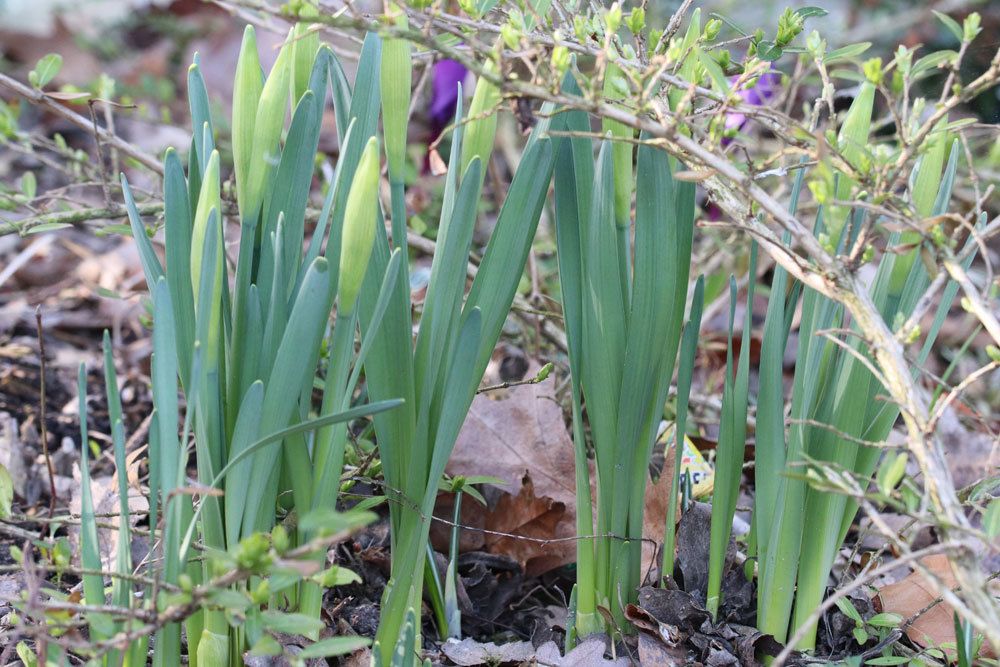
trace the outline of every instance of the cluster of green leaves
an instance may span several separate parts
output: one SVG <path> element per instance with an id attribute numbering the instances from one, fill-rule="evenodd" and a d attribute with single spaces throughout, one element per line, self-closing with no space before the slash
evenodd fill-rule
<path id="1" fill-rule="evenodd" d="M 403 252 L 404 266 L 390 288 L 383 324 L 377 332 L 372 326 L 379 311 L 379 278 L 390 259 L 390 245 L 383 225 L 378 225 L 371 265 L 360 294 L 361 331 L 373 338 L 373 353 L 365 362 L 367 393 L 374 401 L 399 396 L 406 401 L 400 409 L 375 416 L 375 428 L 389 501 L 393 557 L 391 579 L 385 591 L 377 643 L 383 663 L 395 659 L 408 613 L 421 607 L 430 519 L 443 471 L 511 306 L 544 203 L 553 167 L 552 148 L 541 123 L 529 140 L 469 292 L 465 295 L 466 273 L 486 163 L 492 151 L 497 117 L 490 113 L 500 93 L 488 79 L 479 79 L 467 117 L 459 105 L 453 134 L 435 253 L 415 344 L 413 340 L 408 268 L 406 264 L 406 221 L 400 161 L 405 145 L 405 123 L 398 118 L 409 106 L 410 61 L 407 44 L 389 42 L 382 51 L 362 51 L 361 71 L 376 71 L 381 56 L 381 77 L 357 78 L 367 86 L 360 110 L 357 117 L 368 133 L 376 132 L 380 98 L 391 189 L 392 244 Z"/>
<path id="2" fill-rule="evenodd" d="M 332 51 L 301 25 L 290 33 L 269 75 L 262 77 L 253 28 L 246 29 L 236 75 L 232 119 L 237 211 L 240 229 L 238 260 L 231 280 L 225 254 L 224 198 L 209 102 L 196 55 L 187 80 L 194 129 L 186 173 L 176 152 L 168 150 L 164 163 L 164 221 L 166 269 L 160 264 L 124 176 L 121 183 L 153 303 L 153 418 L 149 453 L 151 526 L 162 520 L 163 581 L 170 584 L 210 582 L 222 563 L 249 569 L 268 584 L 250 582 L 251 602 L 239 611 L 209 605 L 186 620 L 188 660 L 207 665 L 238 664 L 245 645 L 267 653 L 274 645 L 266 631 L 280 631 L 282 623 L 316 640 L 323 586 L 338 577 L 279 576 L 266 569 L 270 542 L 283 548 L 310 543 L 329 525 L 312 517 L 333 511 L 340 482 L 349 421 L 400 406 L 397 396 L 352 408 L 357 382 L 400 272 L 400 254 L 383 258 L 376 275 L 368 266 L 378 227 L 379 144 L 369 133 L 354 130 L 350 88 Z M 344 146 L 311 242 L 303 254 L 306 211 L 327 87 L 331 84 Z M 175 623 L 157 631 L 156 664 L 178 664 L 182 630 Z M 357 352 L 358 294 L 367 275 L 377 281 L 374 300 L 381 305 L 365 315 L 365 335 Z M 193 445 L 199 486 L 223 493 L 205 493 L 194 507 L 185 474 Z M 184 392 L 183 431 L 178 438 L 178 387 Z M 191 559 L 195 540 L 217 558 Z M 312 622 L 285 623 L 280 615 L 287 609 Z M 323 389 L 318 411 L 311 400 L 317 382 Z M 282 515 L 294 516 L 289 528 L 276 522 Z M 325 550 L 313 555 L 319 571 L 325 559 Z M 371 37 L 369 51 L 378 49 L 378 39 Z M 293 110 L 286 132 L 285 122 L 290 103 Z M 339 316 L 329 324 L 334 304 Z"/>
<path id="3" fill-rule="evenodd" d="M 835 558 L 858 509 L 857 502 L 842 494 L 811 486 L 803 472 L 805 462 L 821 462 L 851 471 L 861 481 L 873 478 L 883 450 L 861 442 L 884 442 L 899 413 L 898 407 L 879 398 L 887 392 L 871 368 L 870 353 L 857 331 L 832 338 L 821 332 L 856 330 L 842 305 L 793 281 L 781 267 L 776 267 L 771 284 L 760 358 L 760 387 L 757 404 L 754 511 L 749 546 L 757 560 L 759 628 L 782 641 L 803 624 L 825 595 L 827 579 Z M 708 605 L 713 614 L 718 606 L 719 584 L 740 482 L 747 408 L 746 365 L 743 352 L 732 382 L 732 358 L 727 366 L 713 508 L 712 551 Z M 930 281 L 911 232 L 893 232 L 886 242 L 901 252 L 881 255 L 870 294 L 884 321 L 898 327 L 912 312 Z M 910 181 L 910 202 L 917 216 L 923 219 L 947 213 L 959 152 L 943 129 L 930 137 Z M 874 83 L 864 83 L 845 117 L 836 144 L 847 163 L 859 169 L 871 156 L 867 147 L 874 99 Z M 854 244 L 860 231 L 870 223 L 864 208 L 819 206 L 815 227 L 817 238 L 832 239 L 838 253 Z M 957 284 L 948 284 L 932 326 L 922 340 L 914 372 L 927 357 L 956 294 Z M 794 380 L 788 405 L 783 390 L 783 363 L 793 316 L 800 310 Z M 879 486 L 889 492 L 902 480 L 906 454 L 885 457 L 879 472 Z M 836 173 L 833 186 L 838 200 L 849 201 L 860 187 L 847 174 Z M 794 213 L 805 173 L 798 171 L 789 207 Z M 813 648 L 816 628 L 811 626 L 800 647 Z"/>
<path id="4" fill-rule="evenodd" d="M 642 526 L 647 469 L 676 359 L 687 292 L 694 217 L 694 185 L 673 180 L 671 161 L 665 152 L 643 143 L 638 150 L 634 173 L 632 143 L 603 141 L 595 165 L 592 140 L 579 136 L 556 139 L 555 215 L 561 292 L 572 376 L 574 438 L 576 443 L 578 532 L 583 539 L 578 542 L 578 574 L 575 595 L 575 629 L 581 636 L 604 628 L 597 606 L 612 610 L 617 624 L 622 626 L 624 604 L 633 600 L 640 582 Z M 591 514 L 590 485 L 581 406 L 585 399 L 597 470 L 596 523 Z M 578 135 L 589 132 L 589 118 L 581 111 L 565 111 L 558 116 L 558 130 Z M 615 126 L 608 133 L 631 136 L 631 130 Z M 633 243 L 631 217 L 633 190 L 636 206 Z M 572 78 L 567 77 L 567 87 L 576 88 Z"/>
<path id="5" fill-rule="evenodd" d="M 570 638 L 628 626 L 622 612 L 639 587 L 644 501 L 650 458 L 678 357 L 675 444 L 682 443 L 706 286 L 698 279 L 685 325 L 694 219 L 694 184 L 673 178 L 680 165 L 651 142 L 635 148 L 632 128 L 602 118 L 603 141 L 595 146 L 587 113 L 545 105 L 530 136 L 472 285 L 466 293 L 468 263 L 487 161 L 492 153 L 500 91 L 486 76 L 479 79 L 467 115 L 459 102 L 429 283 L 415 337 L 411 304 L 404 172 L 412 78 L 412 47 L 405 40 L 365 36 L 353 91 L 332 51 L 302 23 L 291 31 L 268 75 L 262 75 L 253 29 L 245 33 L 234 84 L 232 139 L 235 188 L 226 189 L 198 56 L 188 73 L 188 92 L 194 130 L 186 166 L 172 149 L 164 159 L 164 269 L 123 175 L 122 189 L 152 300 L 154 408 L 149 446 L 150 512 L 165 590 L 151 603 L 160 609 L 191 599 L 192 591 L 230 569 L 249 573 L 246 582 L 213 593 L 186 621 L 187 657 L 192 664 L 237 664 L 246 648 L 263 655 L 282 651 L 272 633 L 292 631 L 318 639 L 322 588 L 354 580 L 347 570 L 325 567 L 325 550 L 305 554 L 312 568 L 288 567 L 283 555 L 328 533 L 351 529 L 372 516 L 362 511 L 336 514 L 350 421 L 372 416 L 390 515 L 392 563 L 372 658 L 377 665 L 417 664 L 424 587 L 429 586 L 442 637 L 460 624 L 455 597 L 456 531 L 445 584 L 427 558 L 429 526 L 444 469 L 510 308 L 553 177 L 559 277 L 570 362 L 579 541 Z M 759 368 L 754 513 L 748 545 L 757 569 L 759 628 L 783 642 L 821 601 L 833 560 L 857 511 L 856 500 L 809 482 L 804 464 L 839 466 L 890 496 L 904 474 L 906 454 L 887 457 L 861 441 L 885 441 L 899 408 L 878 398 L 885 390 L 843 305 L 799 284 L 777 266 L 770 285 Z M 819 206 L 814 233 L 831 251 L 842 252 L 873 224 L 867 209 L 846 207 L 874 166 L 895 158 L 894 149 L 869 147 L 875 92 L 889 68 L 910 79 L 932 67 L 904 52 L 886 69 L 877 58 L 864 63 L 853 105 L 829 140 L 848 170 L 821 160 L 808 184 Z M 750 317 L 735 356 L 736 281 L 729 279 L 730 313 L 711 528 L 707 607 L 714 616 L 720 607 L 723 572 L 742 475 L 750 398 Z M 679 76 L 731 94 L 728 53 L 711 49 L 724 23 L 751 39 L 750 69 L 789 53 L 809 53 L 820 66 L 857 57 L 866 44 L 830 52 L 814 32 L 803 49 L 791 45 L 816 7 L 783 13 L 773 40 L 714 16 L 703 29 L 696 11 L 685 34 L 664 44 L 650 31 L 646 44 L 673 59 Z M 896 327 L 911 314 L 929 281 L 917 232 L 892 232 L 878 264 L 870 296 L 885 321 Z M 959 152 L 943 122 L 926 142 L 909 184 L 910 206 L 922 220 L 947 213 Z M 125 437 L 110 348 L 105 342 L 105 373 L 122 504 L 122 528 L 110 599 L 117 606 L 133 605 L 124 452 Z M 306 215 L 327 92 L 332 92 L 341 151 L 310 240 L 306 238 Z M 625 27 L 634 36 L 648 29 L 640 9 L 625 15 L 617 3 L 599 16 L 577 16 L 576 35 L 632 57 L 632 47 L 614 37 Z M 85 378 L 81 369 L 84 568 L 101 568 L 87 468 Z M 611 61 L 603 71 L 603 98 L 625 107 L 636 86 L 631 74 Z M 681 456 L 674 457 L 662 576 L 672 574 Z M 529 12 L 512 12 L 500 38 L 515 49 L 549 5 L 542 0 Z M 166 666 L 181 661 L 181 626 L 176 623 L 157 629 L 154 662 Z M 98 643 L 131 630 L 137 621 L 90 613 L 90 637 Z M 551 60 L 568 94 L 581 95 L 582 76 L 563 47 L 555 48 Z M 958 289 L 951 283 L 918 353 L 918 365 L 927 357 Z M 800 320 L 792 394 L 784 398 L 783 363 L 795 314 Z M 108 664 L 136 664 L 145 659 L 148 637 L 105 654 Z M 338 654 L 361 645 L 356 639 L 334 638 L 316 642 L 298 657 Z M 104 605 L 108 592 L 100 575 L 88 574 L 83 585 L 86 604 Z M 239 221 L 238 254 L 233 275 L 226 253 L 226 219 Z M 388 166 L 390 233 L 386 228 L 379 192 L 381 150 Z M 33 71 L 33 86 L 48 84 L 59 64 L 49 59 Z M 843 607 L 861 644 L 874 623 Z M 1000 531 L 1000 503 L 983 508 L 986 530 Z M 795 213 L 807 170 L 797 169 L 789 208 Z M 755 292 L 757 247 L 750 257 L 747 313 Z M 950 26 L 960 40 L 972 41 L 979 25 Z M 588 431 L 596 470 L 596 499 L 590 495 Z M 468 1 L 462 8 L 478 17 L 496 3 Z M 676 111 L 684 92 L 674 88 L 665 95 Z M 405 27 L 405 14 L 392 9 L 386 20 Z M 21 182 L 23 197 L 35 196 L 31 179 Z M 198 483 L 186 480 L 193 453 Z M 814 646 L 814 626 L 801 647 Z M 0 514 L 7 496 L 0 478 Z"/>
<path id="6" fill-rule="evenodd" d="M 201 609 L 186 621 L 187 655 L 193 664 L 235 664 L 246 645 L 265 655 L 276 648 L 269 632 L 288 627 L 316 639 L 323 586 L 340 581 L 336 576 L 299 577 L 273 572 L 274 553 L 311 542 L 325 525 L 309 518 L 336 507 L 350 420 L 373 414 L 390 507 L 394 560 L 375 652 L 380 662 L 410 660 L 420 644 L 418 620 L 431 511 L 445 465 L 511 305 L 551 180 L 553 152 L 541 126 L 532 137 L 466 299 L 466 270 L 483 180 L 483 164 L 492 150 L 498 90 L 486 79 L 478 84 L 467 123 L 454 133 L 434 263 L 415 344 L 412 335 L 403 179 L 411 64 L 409 44 L 369 34 L 361 51 L 356 89 L 352 91 L 334 54 L 301 25 L 291 32 L 269 74 L 262 78 L 253 29 L 247 28 L 236 73 L 232 125 L 236 209 L 227 202 L 208 99 L 197 56 L 187 79 L 194 129 L 186 172 L 175 150 L 168 151 L 164 163 L 165 269 L 159 260 L 124 176 L 121 184 L 153 304 L 153 418 L 149 455 L 151 525 L 161 526 L 162 580 L 170 586 L 197 586 L 225 567 L 246 568 L 254 574 L 248 583 Z M 306 211 L 327 87 L 331 87 L 342 149 L 320 216 L 304 253 Z M 378 199 L 380 114 L 391 189 L 392 242 L 387 235 Z M 156 632 L 156 664 L 176 664 L 181 655 L 181 627 L 172 623 Z M 226 259 L 226 216 L 239 218 L 239 247 L 234 276 Z M 209 490 L 194 504 L 185 471 L 193 451 L 199 489 Z M 363 368 L 369 404 L 351 408 Z M 99 581 L 88 588 L 96 605 L 104 596 Z M 94 626 L 94 639 L 110 637 L 114 629 Z M 213 557 L 192 559 L 195 541 Z M 313 406 L 313 388 L 322 387 L 321 405 Z M 156 603 L 161 607 L 177 601 L 164 593 Z"/>

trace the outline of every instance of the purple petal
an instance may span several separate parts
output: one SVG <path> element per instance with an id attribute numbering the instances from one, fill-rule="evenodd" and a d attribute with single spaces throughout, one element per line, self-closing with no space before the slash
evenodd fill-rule
<path id="1" fill-rule="evenodd" d="M 454 114 L 458 96 L 458 84 L 464 81 L 467 75 L 467 69 L 457 61 L 446 59 L 436 62 L 433 69 L 432 93 L 431 104 L 429 112 L 432 122 L 439 127 L 443 127 L 451 121 Z"/>
<path id="2" fill-rule="evenodd" d="M 761 106 L 777 94 L 780 89 L 782 75 L 778 72 L 767 72 L 759 77 L 757 81 L 752 87 L 742 89 L 738 91 L 739 96 L 744 103 L 755 106 Z M 747 122 L 746 114 L 735 112 L 727 113 L 725 124 L 727 129 L 735 128 L 739 129 Z"/>

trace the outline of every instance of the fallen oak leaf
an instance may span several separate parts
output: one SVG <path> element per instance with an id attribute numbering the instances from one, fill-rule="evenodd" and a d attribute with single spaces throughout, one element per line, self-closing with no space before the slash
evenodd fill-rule
<path id="1" fill-rule="evenodd" d="M 516 387 L 505 391 L 480 394 L 475 397 L 446 470 L 452 476 L 492 475 L 506 483 L 503 492 L 486 494 L 493 501 L 487 509 L 474 502 L 464 502 L 461 523 L 473 529 L 461 531 L 461 550 L 482 550 L 509 555 L 520 563 L 528 575 L 539 574 L 575 560 L 575 478 L 573 445 L 566 428 L 561 407 L 555 399 L 555 378 L 551 376 L 541 382 Z M 451 527 L 438 522 L 433 531 L 436 544 L 444 546 Z M 448 499 L 442 498 L 435 513 L 442 517 L 451 517 Z M 536 377 L 542 365 L 530 362 L 524 377 Z M 522 541 L 513 536 L 534 538 Z"/>
<path id="2" fill-rule="evenodd" d="M 908 620 L 902 628 L 910 640 L 925 648 L 940 648 L 950 656 L 955 656 L 955 640 L 954 610 L 948 603 L 941 601 L 936 586 L 919 571 L 914 571 L 899 581 L 885 586 L 878 590 L 874 597 L 876 609 L 886 613 L 894 613 Z M 934 554 L 920 559 L 920 563 L 944 585 L 953 589 L 958 585 L 947 556 L 943 554 Z M 992 655 L 988 644 L 984 644 L 982 650 L 985 656 Z"/>
<path id="3" fill-rule="evenodd" d="M 565 423 L 563 412 L 555 396 L 555 376 L 551 375 L 541 381 L 476 396 L 446 469 L 451 476 L 491 475 L 507 483 L 501 493 L 486 494 L 493 501 L 485 508 L 474 502 L 463 502 L 461 526 L 472 529 L 460 532 L 460 551 L 484 550 L 510 556 L 521 564 L 527 576 L 536 575 L 576 561 L 576 503 L 574 447 Z M 642 574 L 655 572 L 657 546 L 662 542 L 668 509 L 670 475 L 661 475 L 656 482 L 648 480 L 643 528 Z M 451 530 L 452 502 L 450 496 L 441 496 L 434 513 L 443 520 L 432 525 L 432 539 L 437 548 L 445 550 Z M 535 378 L 543 366 L 532 360 L 524 370 L 523 377 Z M 672 471 L 674 466 L 673 446 L 665 451 L 664 470 Z M 591 470 L 591 498 L 597 497 Z"/>

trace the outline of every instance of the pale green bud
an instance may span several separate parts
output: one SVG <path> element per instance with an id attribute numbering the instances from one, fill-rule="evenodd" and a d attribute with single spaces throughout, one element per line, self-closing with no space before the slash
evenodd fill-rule
<path id="1" fill-rule="evenodd" d="M 501 26 L 500 33 L 504 43 L 509 49 L 514 50 L 519 49 L 521 39 L 523 35 L 522 31 L 520 29 L 508 22 Z"/>
<path id="2" fill-rule="evenodd" d="M 812 30 L 806 39 L 806 47 L 810 54 L 817 59 L 822 59 L 823 56 L 826 50 L 826 41 L 822 39 L 818 31 Z"/>
<path id="3" fill-rule="evenodd" d="M 266 178 L 269 171 L 277 165 L 279 158 L 278 149 L 285 118 L 290 87 L 292 50 L 291 31 L 262 89 L 254 123 L 253 136 L 253 147 L 249 162 L 249 175 L 244 200 L 247 210 L 240 209 L 244 216 L 255 214 L 263 199 Z"/>
<path id="4" fill-rule="evenodd" d="M 963 23 L 963 42 L 972 42 L 978 35 L 981 31 L 981 18 L 978 12 L 971 12 L 965 19 Z"/>
<path id="5" fill-rule="evenodd" d="M 904 77 L 909 75 L 912 65 L 913 50 L 902 45 L 898 45 L 895 56 L 896 66 L 896 70 L 901 73 Z"/>
<path id="6" fill-rule="evenodd" d="M 906 452 L 901 452 L 892 457 L 886 457 L 880 466 L 877 475 L 877 483 L 880 491 L 886 496 L 890 495 L 892 491 L 902 479 L 905 473 L 908 456 Z"/>
<path id="7" fill-rule="evenodd" d="M 863 65 L 863 72 L 867 80 L 873 84 L 877 85 L 881 82 L 883 74 L 881 58 L 877 58 L 868 59 Z"/>
<path id="8" fill-rule="evenodd" d="M 400 39 L 388 39 L 383 43 L 380 74 L 384 142 L 390 179 L 401 182 L 403 175 L 407 137 L 408 112 L 411 100 L 412 70 L 411 45 L 408 41 Z M 406 26 L 405 14 L 400 14 L 396 20 L 397 25 Z"/>
<path id="9" fill-rule="evenodd" d="M 290 546 L 290 539 L 286 528 L 282 524 L 278 524 L 271 530 L 271 537 L 272 545 L 276 552 L 281 554 L 288 550 Z"/>
<path id="10" fill-rule="evenodd" d="M 783 47 L 789 44 L 802 30 L 804 26 L 804 18 L 799 13 L 791 11 L 791 8 L 786 8 L 780 17 L 775 42 L 778 46 Z"/>
<path id="11" fill-rule="evenodd" d="M 291 63 L 292 72 L 291 77 L 291 87 L 292 101 L 293 107 L 308 88 L 313 64 L 320 45 L 319 33 L 307 23 L 297 23 L 293 29 L 290 45 L 292 50 Z M 308 18 L 316 16 L 319 12 L 311 5 L 304 5 L 299 13 L 300 17 Z"/>
<path id="12" fill-rule="evenodd" d="M 480 18 L 480 13 L 478 9 L 478 6 L 475 0 L 459 0 L 459 5 L 463 12 L 464 12 L 472 18 L 476 19 Z"/>
<path id="13" fill-rule="evenodd" d="M 708 41 L 712 41 L 717 37 L 721 30 L 722 26 L 722 20 L 715 18 L 711 18 L 706 24 L 703 33 L 704 40 Z"/>
<path id="14" fill-rule="evenodd" d="M 492 152 L 496 130 L 497 118 L 494 110 L 501 100 L 501 94 L 498 87 L 481 75 L 478 80 L 468 114 L 468 118 L 472 119 L 466 126 L 463 140 L 461 166 L 463 174 L 474 156 L 478 156 L 484 165 L 483 174 Z M 486 73 L 497 73 L 497 67 L 491 59 L 485 64 L 484 69 Z"/>
<path id="15" fill-rule="evenodd" d="M 554 72 L 558 74 L 560 78 L 569 68 L 571 61 L 571 57 L 567 47 L 560 45 L 553 48 L 551 59 L 551 66 Z"/>
<path id="16" fill-rule="evenodd" d="M 633 188 L 633 145 L 629 142 L 634 136 L 634 129 L 617 121 L 602 118 L 602 130 L 605 134 L 622 140 L 613 142 L 611 146 L 614 176 L 615 221 L 617 225 L 624 227 L 628 225 L 630 217 L 632 188 Z M 609 62 L 605 73 L 604 94 L 607 99 L 622 99 L 629 93 L 623 71 L 613 63 Z"/>
<path id="17" fill-rule="evenodd" d="M 812 180 L 808 182 L 808 187 L 818 205 L 825 205 L 830 199 L 829 184 L 824 180 Z"/>
<path id="18" fill-rule="evenodd" d="M 212 210 L 216 210 L 220 223 L 218 229 L 222 230 L 219 166 L 219 156 L 218 151 L 213 151 L 209 159 L 202 182 L 192 228 L 191 251 L 191 283 L 196 304 L 198 298 L 202 266 L 204 262 L 213 261 L 217 262 L 217 282 L 221 280 L 222 258 L 223 246 L 220 237 L 215 258 L 204 257 L 204 249 L 208 225 L 209 214 Z"/>
<path id="19" fill-rule="evenodd" d="M 632 34 L 637 35 L 642 31 L 645 26 L 646 13 L 642 7 L 636 7 L 631 11 L 626 19 L 626 24 L 629 30 Z"/>
<path id="20" fill-rule="evenodd" d="M 249 166 L 254 143 L 254 127 L 263 84 L 254 28 L 248 24 L 245 30 L 237 65 L 234 86 L 232 120 L 232 146 L 238 204 L 241 212 L 245 212 L 247 183 L 249 176 Z"/>
<path id="21" fill-rule="evenodd" d="M 373 136 L 365 147 L 353 178 L 346 203 L 342 245 L 340 258 L 339 295 L 339 309 L 342 314 L 348 315 L 353 312 L 356 299 L 366 272 L 374 243 L 378 196 L 379 172 L 378 142 Z"/>
<path id="22" fill-rule="evenodd" d="M 202 630 L 201 636 L 197 646 L 197 660 L 199 665 L 225 665 L 229 664 L 229 639 L 228 635 L 212 632 L 207 628 Z"/>
<path id="23" fill-rule="evenodd" d="M 859 91 L 847 113 L 838 135 L 837 142 L 839 149 L 850 164 L 856 168 L 860 167 L 869 135 L 875 95 L 875 84 L 869 80 L 861 84 Z M 880 70 L 881 60 L 878 64 Z"/>

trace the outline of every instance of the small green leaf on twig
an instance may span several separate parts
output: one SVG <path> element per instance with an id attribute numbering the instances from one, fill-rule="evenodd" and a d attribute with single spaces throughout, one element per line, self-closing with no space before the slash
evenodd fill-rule
<path id="1" fill-rule="evenodd" d="M 20 183 L 22 194 L 29 200 L 34 199 L 37 193 L 37 182 L 33 171 L 25 171 L 22 176 Z"/>
<path id="2" fill-rule="evenodd" d="M 828 11 L 820 7 L 812 6 L 806 6 L 795 10 L 795 13 L 802 17 L 804 19 L 812 17 L 822 17 L 828 15 Z"/>
<path id="3" fill-rule="evenodd" d="M 960 43 L 963 39 L 963 31 L 961 26 L 953 19 L 949 16 L 936 10 L 932 10 L 934 14 L 954 36 Z"/>
<path id="4" fill-rule="evenodd" d="M 847 60 L 859 56 L 867 51 L 871 46 L 872 42 L 860 42 L 858 43 L 850 44 L 831 51 L 827 54 L 824 60 L 825 64 L 830 64 L 842 60 Z"/>
<path id="5" fill-rule="evenodd" d="M 30 71 L 28 76 L 30 84 L 34 87 L 40 89 L 49 83 L 59 72 L 62 66 L 63 60 L 60 54 L 51 53 L 42 57 L 37 63 L 34 69 Z"/>
<path id="6" fill-rule="evenodd" d="M 783 49 L 776 44 L 775 42 L 767 40 L 762 40 L 757 43 L 757 56 L 762 60 L 772 62 L 779 59 L 783 53 Z"/>

